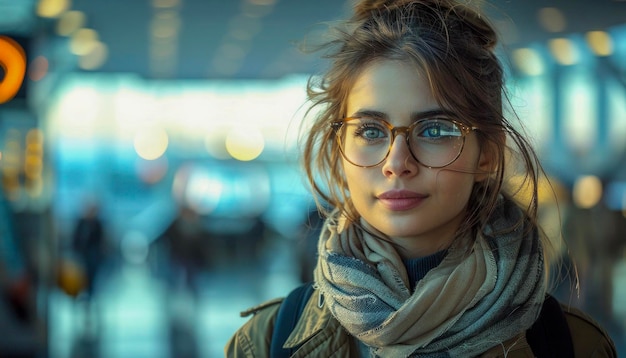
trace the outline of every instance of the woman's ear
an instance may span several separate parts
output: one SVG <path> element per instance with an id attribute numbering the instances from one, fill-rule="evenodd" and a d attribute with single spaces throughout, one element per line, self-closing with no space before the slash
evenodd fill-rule
<path id="1" fill-rule="evenodd" d="M 478 159 L 477 172 L 475 175 L 475 181 L 480 182 L 488 179 L 491 175 L 496 173 L 499 162 L 499 156 L 496 147 L 499 144 L 490 141 L 482 146 L 479 158 Z"/>

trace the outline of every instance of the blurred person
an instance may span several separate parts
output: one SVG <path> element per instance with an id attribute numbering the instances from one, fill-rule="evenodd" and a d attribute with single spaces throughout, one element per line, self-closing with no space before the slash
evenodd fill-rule
<path id="1" fill-rule="evenodd" d="M 192 208 L 186 205 L 180 204 L 175 218 L 159 237 L 156 244 L 161 245 L 168 258 L 170 269 L 170 283 L 175 287 L 187 290 L 195 296 L 198 292 L 198 282 L 199 277 L 208 264 L 209 259 L 208 250 L 209 245 L 200 215 Z"/>
<path id="2" fill-rule="evenodd" d="M 165 259 L 166 267 L 164 274 L 169 287 L 168 294 L 170 353 L 172 357 L 198 357 L 198 345 L 195 324 L 198 300 L 201 293 L 201 278 L 209 263 L 209 247 L 208 234 L 205 230 L 201 215 L 193 208 L 184 204 L 180 204 L 176 215 L 153 245 L 156 254 Z"/>
<path id="3" fill-rule="evenodd" d="M 20 244 L 20 236 L 16 228 L 15 217 L 12 207 L 6 198 L 2 187 L 0 185 L 0 333 L 0 357 L 36 357 L 41 353 L 43 345 L 36 331 L 36 311 L 35 298 L 36 294 L 34 276 L 26 263 L 27 259 L 23 249 Z"/>
<path id="4" fill-rule="evenodd" d="M 86 286 L 84 293 L 91 299 L 95 292 L 96 282 L 101 269 L 105 261 L 106 256 L 107 246 L 103 224 L 100 214 L 100 208 L 98 203 L 90 201 L 83 207 L 83 211 L 78 218 L 75 225 L 72 236 L 72 249 L 85 271 Z"/>
<path id="5" fill-rule="evenodd" d="M 243 312 L 243 316 L 254 314 L 232 337 L 225 347 L 226 357 L 477 357 L 616 357 L 615 346 L 603 328 L 583 312 L 558 302 L 548 291 L 550 279 L 547 267 L 557 253 L 538 224 L 537 185 L 543 171 L 530 144 L 505 114 L 506 97 L 503 68 L 495 53 L 498 35 L 486 16 L 474 8 L 452 0 L 361 0 L 355 4 L 353 16 L 340 24 L 325 50 L 332 65 L 322 77 L 309 81 L 308 94 L 313 105 L 322 107 L 304 138 L 303 165 L 317 201 L 330 204 L 331 210 L 320 208 L 327 219 L 319 239 L 314 283 L 294 290 L 285 300 L 272 300 Z M 519 172 L 526 178 L 522 188 L 507 179 Z M 522 189 L 531 195 L 526 199 L 514 195 Z"/>
<path id="6" fill-rule="evenodd" d="M 99 202 L 89 199 L 84 202 L 81 212 L 76 221 L 72 234 L 71 246 L 73 254 L 72 258 L 64 258 L 60 265 L 59 283 L 66 293 L 73 297 L 78 298 L 77 304 L 81 305 L 83 324 L 82 330 L 74 343 L 74 348 L 84 352 L 94 350 L 100 333 L 100 309 L 96 303 L 97 288 L 101 282 L 103 270 L 107 260 L 108 246 L 104 225 L 101 215 Z"/>

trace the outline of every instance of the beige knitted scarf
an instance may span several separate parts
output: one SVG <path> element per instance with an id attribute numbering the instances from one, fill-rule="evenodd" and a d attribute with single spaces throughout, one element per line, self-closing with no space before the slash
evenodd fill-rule
<path id="1" fill-rule="evenodd" d="M 417 284 L 413 294 L 409 289 L 408 276 L 400 255 L 388 241 L 373 234 L 369 225 L 362 220 L 358 224 L 347 222 L 339 215 L 329 218 L 320 237 L 318 263 L 315 273 L 315 279 L 334 317 L 354 336 L 370 347 L 374 356 L 389 357 L 467 357 L 476 355 L 530 327 L 538 316 L 545 293 L 542 250 L 535 230 L 532 235 L 524 235 L 523 227 L 507 231 L 522 218 L 522 211 L 513 203 L 503 199 L 484 231 L 475 238 L 458 238 L 440 265 L 430 271 Z"/>

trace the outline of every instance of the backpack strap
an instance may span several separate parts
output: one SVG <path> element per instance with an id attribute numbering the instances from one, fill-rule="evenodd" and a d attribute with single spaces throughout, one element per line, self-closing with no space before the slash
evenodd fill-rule
<path id="1" fill-rule="evenodd" d="M 573 343 L 568 325 L 563 311 L 559 302 L 553 296 L 549 295 L 545 298 L 539 318 L 526 333 L 526 338 L 535 356 L 540 358 L 545 357 L 574 357 Z"/>
<path id="2" fill-rule="evenodd" d="M 307 282 L 291 291 L 287 297 L 282 302 L 277 314 L 270 347 L 270 357 L 275 358 L 289 357 L 296 351 L 298 347 L 289 348 L 283 348 L 283 345 L 295 327 L 306 305 L 314 290 L 312 282 Z"/>

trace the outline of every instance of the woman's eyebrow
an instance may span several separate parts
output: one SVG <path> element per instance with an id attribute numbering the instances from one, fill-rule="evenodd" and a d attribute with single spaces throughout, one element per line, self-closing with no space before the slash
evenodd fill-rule
<path id="1" fill-rule="evenodd" d="M 369 117 L 375 118 L 378 119 L 388 119 L 389 117 L 388 115 L 383 112 L 378 111 L 374 110 L 365 109 L 361 109 L 349 116 L 350 118 Z"/>
<path id="2" fill-rule="evenodd" d="M 444 109 L 438 108 L 439 109 L 435 109 L 421 112 L 417 112 L 413 114 L 412 113 L 412 117 L 413 121 L 415 121 L 426 118 L 439 117 L 443 116 L 446 117 L 452 117 L 454 116 L 453 112 Z"/>
<path id="3" fill-rule="evenodd" d="M 454 117 L 453 112 L 440 108 L 425 111 L 412 113 L 411 117 L 412 121 L 420 120 L 426 118 L 439 117 L 443 116 L 448 117 Z M 383 112 L 375 110 L 367 109 L 362 109 L 355 112 L 348 117 L 351 118 L 368 117 L 378 119 L 382 119 L 386 120 L 389 119 L 389 115 Z"/>

